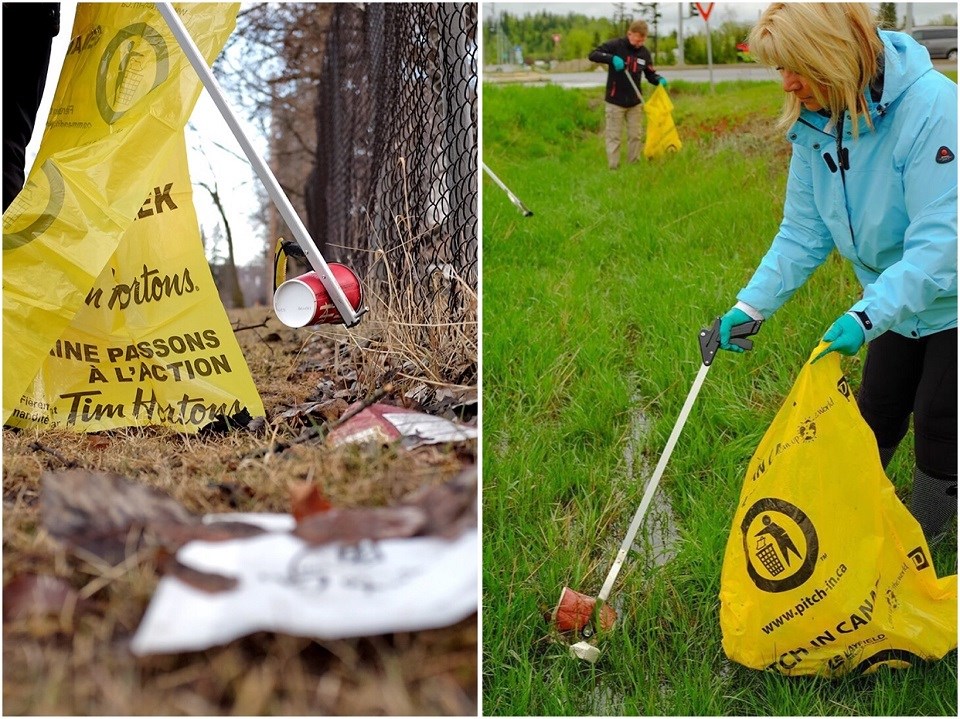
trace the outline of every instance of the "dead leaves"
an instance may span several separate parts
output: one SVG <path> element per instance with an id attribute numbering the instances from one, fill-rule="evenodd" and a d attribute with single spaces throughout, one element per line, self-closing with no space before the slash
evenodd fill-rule
<path id="1" fill-rule="evenodd" d="M 128 556 L 146 547 L 155 547 L 171 553 L 187 542 L 193 540 L 220 541 L 257 535 L 263 531 L 259 527 L 239 522 L 224 522 L 207 525 L 168 495 L 114 473 L 79 469 L 71 469 L 57 472 L 47 471 L 41 477 L 41 518 L 43 526 L 50 535 L 72 549 L 91 554 L 113 565 L 120 563 Z"/>
<path id="2" fill-rule="evenodd" d="M 315 418 L 327 423 L 336 422 L 344 413 L 348 406 L 347 401 L 339 397 L 327 400 L 306 402 L 295 406 L 276 415 L 275 420 L 294 420 L 304 423 L 308 423 Z"/>
<path id="3" fill-rule="evenodd" d="M 457 537 L 468 528 L 478 525 L 478 475 L 476 465 L 467 468 L 449 482 L 421 489 L 405 501 L 410 505 L 418 507 L 426 514 L 427 520 L 423 533 L 450 539 Z"/>
<path id="4" fill-rule="evenodd" d="M 293 534 L 311 544 L 323 544 L 338 542 L 347 545 L 354 545 L 367 540 L 371 541 L 412 537 L 422 533 L 427 525 L 427 515 L 423 510 L 417 507 L 398 506 L 381 508 L 355 508 L 333 509 L 306 517 L 298 522 Z"/>
<path id="5" fill-rule="evenodd" d="M 48 471 L 41 476 L 41 517 L 43 525 L 49 534 L 70 547 L 82 549 L 113 564 L 117 564 L 125 558 L 131 543 L 135 547 L 140 544 L 141 536 L 149 525 L 155 530 L 158 526 L 197 523 L 196 519 L 173 499 L 151 488 L 132 482 L 118 474 L 77 469 L 56 472 Z"/>
<path id="6" fill-rule="evenodd" d="M 205 523 L 168 495 L 114 473 L 79 469 L 47 471 L 41 477 L 41 519 L 46 532 L 75 552 L 88 553 L 114 565 L 144 548 L 155 548 L 161 560 L 188 542 L 196 540 L 217 542 L 257 536 L 265 530 L 252 524 L 230 520 Z M 290 484 L 290 507 L 297 524 L 294 534 L 310 544 L 340 543 L 350 545 L 365 541 L 421 536 L 455 537 L 477 523 L 477 471 L 474 465 L 449 481 L 418 491 L 407 500 L 394 506 L 339 508 L 324 496 L 318 484 L 310 482 L 295 482 Z M 165 563 L 169 568 L 178 569 L 175 564 Z"/>
<path id="7" fill-rule="evenodd" d="M 79 598 L 77 591 L 61 578 L 49 575 L 19 574 L 3 587 L 3 621 L 24 620 L 49 616 L 59 616 L 65 613 L 72 615 L 78 603 Z"/>
<path id="8" fill-rule="evenodd" d="M 316 484 L 303 483 L 292 488 L 294 499 L 294 514 L 297 524 L 294 534 L 310 544 L 337 542 L 344 544 L 358 544 L 362 542 L 418 536 L 436 536 L 452 540 L 468 528 L 477 526 L 478 478 L 477 468 L 473 465 L 449 481 L 419 490 L 399 505 L 379 508 L 335 508 L 325 499 Z"/>
<path id="9" fill-rule="evenodd" d="M 291 502 L 291 513 L 298 523 L 303 519 L 311 515 L 327 511 L 333 507 L 332 503 L 325 497 L 316 483 L 308 482 L 290 482 L 289 487 Z"/>

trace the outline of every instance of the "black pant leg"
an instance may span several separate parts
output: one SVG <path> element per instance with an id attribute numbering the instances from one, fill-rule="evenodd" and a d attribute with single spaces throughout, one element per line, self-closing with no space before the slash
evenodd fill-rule
<path id="1" fill-rule="evenodd" d="M 955 478 L 957 474 L 957 400 L 958 394 L 957 371 L 957 330 L 953 328 L 924 338 L 925 350 L 921 379 L 917 389 L 914 407 L 914 427 L 917 467 L 928 475 L 942 479 Z"/>
<path id="2" fill-rule="evenodd" d="M 2 73 L 3 93 L 3 185 L 2 196 L 4 212 L 23 187 L 25 180 L 25 152 L 32 136 L 37 114 L 46 82 L 53 38 L 59 30 L 59 9 L 57 3 L 8 3 L 3 3 L 3 69 Z"/>
<path id="3" fill-rule="evenodd" d="M 913 411 L 917 389 L 923 372 L 924 340 L 907 338 L 893 332 L 886 332 L 869 343 L 857 399 L 860 412 L 874 433 L 880 448 L 895 448 L 908 431 L 910 415 Z"/>

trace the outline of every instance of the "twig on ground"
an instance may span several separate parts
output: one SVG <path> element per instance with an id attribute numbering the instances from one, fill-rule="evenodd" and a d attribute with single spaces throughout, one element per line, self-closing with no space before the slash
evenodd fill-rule
<path id="1" fill-rule="evenodd" d="M 235 333 L 246 330 L 260 328 L 266 328 L 268 322 L 270 318 L 268 314 L 263 320 L 260 324 L 241 326 L 237 325 L 232 328 Z"/>
<path id="2" fill-rule="evenodd" d="M 33 441 L 28 445 L 30 449 L 39 452 L 44 452 L 54 457 L 62 463 L 65 468 L 80 468 L 81 466 L 78 462 L 66 458 L 61 454 L 55 450 L 42 444 L 38 441 Z"/>

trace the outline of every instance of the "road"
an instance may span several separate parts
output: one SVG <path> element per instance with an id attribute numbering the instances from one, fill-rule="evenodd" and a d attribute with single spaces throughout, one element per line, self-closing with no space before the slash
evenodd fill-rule
<path id="1" fill-rule="evenodd" d="M 741 80 L 758 80 L 769 81 L 777 79 L 778 75 L 774 70 L 754 64 L 743 64 L 739 65 L 719 65 L 712 68 L 713 82 Z M 549 82 L 570 88 L 581 87 L 601 87 L 605 85 L 607 72 L 602 70 L 588 72 L 574 73 L 553 73 L 545 74 Z M 669 80 L 667 81 L 680 80 L 695 82 L 709 82 L 711 78 L 711 70 L 706 66 L 691 66 L 683 68 L 662 67 L 657 71 Z"/>
<path id="2" fill-rule="evenodd" d="M 484 81 L 498 83 L 550 83 L 569 88 L 579 88 L 602 87 L 606 82 L 606 72 L 602 69 L 585 72 L 537 72 L 501 73 L 489 68 L 484 68 Z M 777 73 L 772 69 L 750 63 L 733 65 L 717 65 L 712 68 L 713 82 L 744 80 L 749 81 L 775 81 L 779 79 Z M 706 66 L 688 66 L 681 68 L 670 66 L 661 66 L 660 72 L 668 81 L 681 80 L 696 82 L 711 82 L 711 69 Z M 936 60 L 933 65 L 938 71 L 957 70 L 956 61 Z"/>

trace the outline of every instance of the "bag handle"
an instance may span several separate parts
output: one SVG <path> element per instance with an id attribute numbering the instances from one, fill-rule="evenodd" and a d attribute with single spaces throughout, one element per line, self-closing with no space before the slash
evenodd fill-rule
<path id="1" fill-rule="evenodd" d="M 297 243 L 288 241 L 281 237 L 277 241 L 275 248 L 273 279 L 273 291 L 275 294 L 277 289 L 286 279 L 286 271 L 287 257 L 296 257 L 306 260 L 306 256 L 303 250 Z"/>

